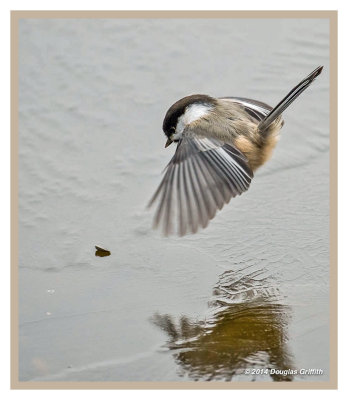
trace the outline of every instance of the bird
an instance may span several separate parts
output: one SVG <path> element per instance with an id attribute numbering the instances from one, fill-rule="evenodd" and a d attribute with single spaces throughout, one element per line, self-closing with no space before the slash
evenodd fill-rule
<path id="1" fill-rule="evenodd" d="M 181 236 L 195 233 L 200 229 L 205 228 L 218 211 L 234 197 L 248 190 L 256 170 L 270 158 L 279 138 L 279 133 L 284 123 L 282 113 L 322 72 L 324 66 L 319 66 L 298 84 L 273 108 L 265 103 L 259 101 L 241 97 L 225 97 L 217 98 L 203 94 L 195 94 L 184 97 L 173 104 L 165 114 L 162 130 L 167 138 L 165 148 L 174 143 L 178 143 L 174 155 L 165 169 L 165 174 L 156 191 L 149 202 L 148 207 L 158 203 L 153 222 L 153 228 L 161 228 L 165 237 L 174 234 Z"/>

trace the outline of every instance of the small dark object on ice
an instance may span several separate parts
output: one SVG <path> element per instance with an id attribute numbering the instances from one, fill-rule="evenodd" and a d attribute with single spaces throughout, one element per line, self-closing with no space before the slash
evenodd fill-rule
<path id="1" fill-rule="evenodd" d="M 112 255 L 110 254 L 112 253 L 108 250 L 102 248 L 98 246 L 95 246 L 96 249 L 95 256 L 103 257 Z"/>

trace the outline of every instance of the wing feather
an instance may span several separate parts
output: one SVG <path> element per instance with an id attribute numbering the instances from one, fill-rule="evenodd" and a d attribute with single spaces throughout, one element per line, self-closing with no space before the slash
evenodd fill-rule
<path id="1" fill-rule="evenodd" d="M 241 194 L 248 189 L 253 176 L 246 157 L 237 149 L 231 145 L 212 139 L 204 138 L 186 133 L 179 142 L 175 154 L 165 169 L 165 174 L 158 188 L 150 201 L 149 206 L 158 203 L 154 219 L 154 227 L 161 226 L 165 235 L 175 232 L 183 236 L 189 232 L 195 233 L 200 227 L 204 228 L 220 209 L 234 197 Z"/>
<path id="2" fill-rule="evenodd" d="M 248 112 L 248 114 L 258 121 L 262 120 L 269 114 L 272 109 L 272 107 L 262 102 L 255 100 L 246 98 L 236 97 L 223 97 L 225 98 L 221 98 L 221 100 L 231 101 L 240 105 Z"/>

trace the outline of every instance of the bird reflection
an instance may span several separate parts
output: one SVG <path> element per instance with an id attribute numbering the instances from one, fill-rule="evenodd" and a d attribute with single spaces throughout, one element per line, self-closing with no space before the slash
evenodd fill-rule
<path id="1" fill-rule="evenodd" d="M 280 370 L 294 369 L 289 351 L 287 347 L 287 337 L 286 333 L 290 308 L 281 304 L 281 297 L 276 289 L 272 289 L 272 283 L 270 279 L 261 277 L 264 271 L 259 270 L 246 275 L 241 272 L 227 271 L 221 275 L 214 289 L 213 299 L 210 304 L 211 316 L 203 321 L 194 321 L 185 316 L 181 317 L 177 323 L 171 315 L 155 314 L 152 318 L 153 323 L 167 333 L 168 337 L 167 345 L 180 368 L 180 376 L 188 375 L 189 379 L 198 380 L 229 380 L 237 379 L 258 380 L 289 381 L 293 379 L 292 375 L 268 374 L 259 375 L 255 374 L 244 375 L 245 369 L 267 369 L 270 373 L 272 368 Z"/>

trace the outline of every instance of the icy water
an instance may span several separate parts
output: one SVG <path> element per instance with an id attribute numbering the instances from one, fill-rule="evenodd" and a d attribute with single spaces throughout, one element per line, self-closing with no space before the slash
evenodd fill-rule
<path id="1" fill-rule="evenodd" d="M 162 19 L 38 20 L 20 20 L 19 62 L 20 83 L 19 126 L 19 286 L 20 381 L 113 381 L 264 380 L 329 380 L 329 24 L 328 20 L 254 19 Z M 233 96 L 249 97 L 274 105 L 295 85 L 319 65 L 324 65 L 323 74 L 284 114 L 285 124 L 273 158 L 257 172 L 248 192 L 230 202 L 203 231 L 191 236 L 165 238 L 151 228 L 153 212 L 146 210 L 146 204 L 160 181 L 161 172 L 173 154 L 174 146 L 164 149 L 165 139 L 161 129 L 164 114 L 172 103 L 188 94 L 205 93 L 218 97 Z M 245 368 L 306 369 L 323 369 L 322 375 L 245 375 Z M 95 257 L 95 244 L 110 251 L 111 256 Z"/>

